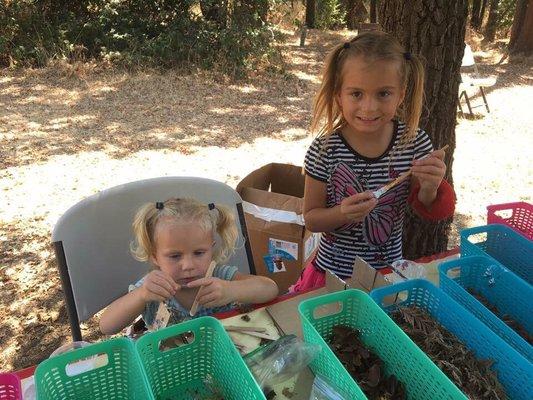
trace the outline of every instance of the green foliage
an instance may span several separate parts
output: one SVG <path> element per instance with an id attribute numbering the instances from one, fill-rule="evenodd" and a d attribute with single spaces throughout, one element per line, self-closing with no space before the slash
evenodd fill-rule
<path id="1" fill-rule="evenodd" d="M 188 66 L 194 65 L 203 68 L 218 68 L 235 76 L 241 76 L 272 55 L 273 32 L 264 20 L 264 0 L 249 0 L 245 2 L 246 6 L 237 1 L 231 8 L 225 0 L 202 0 L 202 8 L 196 0 L 0 0 L 0 66 L 42 66 L 53 58 L 106 60 L 122 66 L 149 65 L 161 67 Z M 205 18 L 202 12 L 209 13 L 209 17 Z M 213 10 L 218 13 L 213 17 Z"/>
<path id="2" fill-rule="evenodd" d="M 346 12 L 342 6 L 340 0 L 318 0 L 316 7 L 316 18 L 315 23 L 317 28 L 322 29 L 338 29 L 345 25 L 345 16 Z"/>
<path id="3" fill-rule="evenodd" d="M 507 32 L 511 29 L 513 22 L 516 5 L 517 1 L 515 0 L 500 0 L 498 11 L 498 16 L 497 29 L 503 31 Z"/>

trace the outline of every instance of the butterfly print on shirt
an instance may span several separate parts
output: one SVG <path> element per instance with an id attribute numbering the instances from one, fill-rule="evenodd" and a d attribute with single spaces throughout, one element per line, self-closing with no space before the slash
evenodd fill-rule
<path id="1" fill-rule="evenodd" d="M 380 197 L 376 206 L 364 219 L 362 229 L 365 242 L 370 245 L 375 246 L 380 246 L 386 243 L 392 234 L 398 213 L 397 198 L 400 188 L 409 182 L 404 182 L 390 190 Z M 331 179 L 335 204 L 340 204 L 344 198 L 348 197 L 357 193 L 362 193 L 364 188 L 357 176 L 347 164 L 340 162 L 335 168 L 332 174 Z M 349 223 L 342 227 L 343 230 L 353 229 L 358 223 Z"/>

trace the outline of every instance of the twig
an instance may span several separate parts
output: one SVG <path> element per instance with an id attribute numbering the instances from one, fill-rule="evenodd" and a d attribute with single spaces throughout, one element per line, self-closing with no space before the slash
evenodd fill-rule
<path id="1" fill-rule="evenodd" d="M 379 198 L 380 197 L 386 192 L 395 186 L 407 179 L 411 174 L 411 169 L 409 169 L 409 170 L 405 172 L 392 181 L 385 185 L 379 189 L 373 192 L 375 198 Z M 449 146 L 448 144 L 436 151 L 442 151 L 446 150 Z"/>
<path id="2" fill-rule="evenodd" d="M 190 316 L 194 316 L 197 312 L 198 306 L 199 306 L 198 302 L 199 296 L 203 287 L 203 284 L 198 291 L 195 298 L 193 303 L 189 312 Z M 206 273 L 205 278 L 210 278 L 216 265 L 215 261 L 212 261 L 208 268 L 207 272 Z"/>

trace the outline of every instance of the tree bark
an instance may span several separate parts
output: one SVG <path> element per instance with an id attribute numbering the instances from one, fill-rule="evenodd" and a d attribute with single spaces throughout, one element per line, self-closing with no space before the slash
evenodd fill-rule
<path id="1" fill-rule="evenodd" d="M 460 68 L 464 50 L 464 42 L 468 8 L 468 0 L 415 0 L 408 2 L 401 0 L 389 0 L 381 2 L 378 17 L 383 30 L 396 36 L 409 52 L 420 55 L 426 60 L 425 112 L 420 121 L 420 127 L 428 133 L 435 148 L 440 148 L 446 144 L 450 146 L 445 159 L 447 170 L 445 178 L 453 185 L 452 175 L 453 153 L 455 146 L 455 131 L 458 91 L 460 79 Z M 446 250 L 452 217 L 436 224 L 421 219 L 408 207 L 404 229 L 404 257 L 414 259 Z"/>
<path id="2" fill-rule="evenodd" d="M 511 54 L 524 53 L 528 55 L 533 53 L 533 0 L 518 0 L 514 17 L 509 46 L 509 50 Z"/>
<path id="3" fill-rule="evenodd" d="M 481 24 L 480 17 L 481 5 L 482 1 L 480 0 L 473 0 L 472 5 L 471 16 L 470 21 L 470 25 L 473 29 L 478 30 L 480 29 Z"/>
<path id="4" fill-rule="evenodd" d="M 498 20 L 499 13 L 498 12 L 499 4 L 499 0 L 491 0 L 488 20 L 485 29 L 483 42 L 487 43 L 494 42 L 495 36 Z"/>
<path id="5" fill-rule="evenodd" d="M 306 0 L 306 14 L 305 23 L 308 28 L 315 28 L 316 3 L 315 0 Z"/>

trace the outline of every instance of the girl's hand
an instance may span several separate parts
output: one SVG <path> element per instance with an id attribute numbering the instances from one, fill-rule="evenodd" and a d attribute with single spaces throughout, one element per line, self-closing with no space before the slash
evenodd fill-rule
<path id="1" fill-rule="evenodd" d="M 349 221 L 354 222 L 361 222 L 375 207 L 378 203 L 378 201 L 370 191 L 365 192 L 356 194 L 343 199 L 340 205 L 340 211 Z"/>
<path id="2" fill-rule="evenodd" d="M 145 278 L 143 284 L 140 288 L 144 302 L 155 301 L 163 302 L 169 299 L 175 295 L 176 291 L 180 289 L 180 287 L 169 275 L 162 271 L 158 270 L 153 270 Z"/>
<path id="3" fill-rule="evenodd" d="M 231 290 L 230 291 L 231 282 L 217 278 L 211 277 L 209 278 L 200 278 L 187 284 L 187 288 L 194 288 L 203 286 L 198 294 L 198 300 L 199 304 L 206 308 L 211 308 L 226 305 L 234 301 Z"/>
<path id="4" fill-rule="evenodd" d="M 420 186 L 420 191 L 424 193 L 431 193 L 436 195 L 437 190 L 446 172 L 446 166 L 443 160 L 445 155 L 444 150 L 435 150 L 426 157 L 422 159 L 414 161 L 411 171 L 413 176 L 418 179 Z"/>

